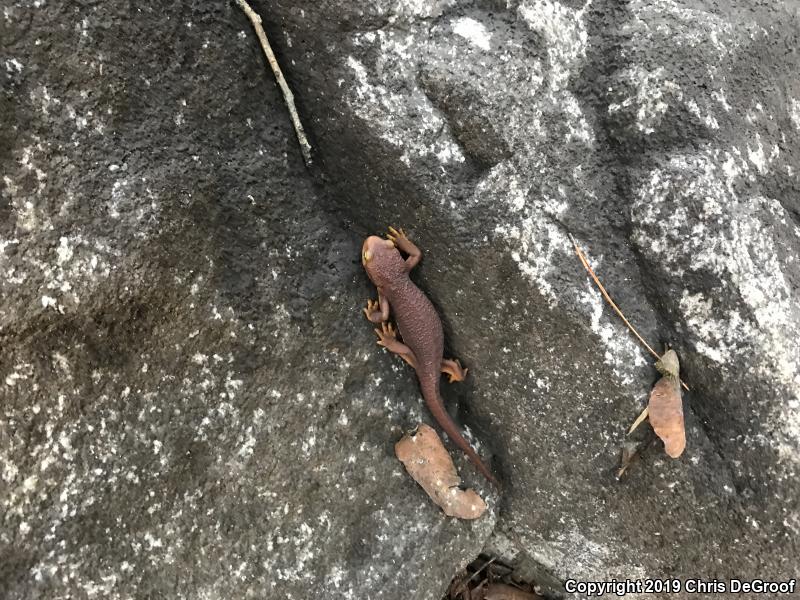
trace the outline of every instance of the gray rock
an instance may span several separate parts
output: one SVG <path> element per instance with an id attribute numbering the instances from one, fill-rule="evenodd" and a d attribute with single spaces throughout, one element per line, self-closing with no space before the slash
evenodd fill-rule
<path id="1" fill-rule="evenodd" d="M 305 171 L 284 107 L 248 22 L 234 3 L 164 3 L 155 8 L 123 3 L 14 3 L 1 16 L 0 239 L 0 587 L 11 597 L 236 597 L 438 599 L 454 574 L 485 547 L 527 564 L 551 593 L 564 592 L 558 581 L 667 577 L 788 579 L 797 575 L 800 492 L 796 486 L 800 438 L 800 267 L 798 7 L 665 1 L 585 4 L 571 0 L 326 2 L 255 2 L 294 92 L 316 155 L 312 172 Z M 405 430 L 428 418 L 410 369 L 378 349 L 359 309 L 372 292 L 357 262 L 360 239 L 390 224 L 404 226 L 425 254 L 415 278 L 441 309 L 449 349 L 471 369 L 467 383 L 444 388 L 445 398 L 505 482 L 501 501 L 490 494 L 491 514 L 472 524 L 444 519 L 393 458 L 393 444 Z M 669 343 L 682 358 L 688 450 L 673 461 L 654 443 L 621 482 L 615 478 L 620 446 L 657 376 L 652 361 L 604 303 L 572 252 L 572 233 L 627 316 L 658 351 Z M 467 461 L 453 452 L 467 483 L 489 492 Z"/>
<path id="2" fill-rule="evenodd" d="M 3 49 L 3 200 L 0 395 L 0 587 L 3 599 L 52 597 L 307 598 L 338 588 L 344 598 L 395 598 L 446 586 L 454 568 L 469 561 L 494 527 L 491 515 L 475 525 L 447 521 L 406 476 L 393 455 L 393 442 L 423 414 L 415 383 L 399 365 L 374 350 L 374 335 L 358 312 L 369 293 L 358 262 L 359 241 L 327 210 L 332 200 L 306 176 L 285 110 L 248 25 L 237 7 L 223 3 L 189 10 L 181 3 L 138 11 L 101 3 L 10 8 L 4 27 L 28 29 Z"/>

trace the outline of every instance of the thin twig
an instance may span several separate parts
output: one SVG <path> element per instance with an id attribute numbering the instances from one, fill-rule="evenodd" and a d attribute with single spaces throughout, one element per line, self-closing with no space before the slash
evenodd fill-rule
<path id="1" fill-rule="evenodd" d="M 470 583 L 473 580 L 485 569 L 498 559 L 496 556 L 491 558 L 491 559 L 487 561 L 468 579 L 466 583 Z"/>
<path id="2" fill-rule="evenodd" d="M 251 22 L 256 32 L 265 55 L 271 67 L 277 82 L 282 91 L 296 134 L 304 160 L 307 166 L 311 166 L 311 147 L 307 139 L 296 109 L 293 95 L 285 79 L 262 26 L 262 19 L 250 6 L 245 0 L 236 0 Z"/>
<path id="3" fill-rule="evenodd" d="M 574 246 L 576 253 L 584 267 L 595 283 L 603 296 L 629 329 L 651 354 L 657 359 L 661 358 L 659 354 L 646 342 L 627 319 L 619 308 L 614 302 L 590 266 L 586 257 L 576 242 L 571 233 L 569 236 Z M 682 386 L 689 392 L 689 387 L 681 380 Z"/>
<path id="4" fill-rule="evenodd" d="M 495 561 L 497 557 L 493 557 L 486 562 L 474 573 L 470 577 L 459 582 L 457 586 L 453 590 L 452 588 L 450 594 L 463 595 L 462 590 L 467 593 L 468 598 L 471 598 L 471 593 L 469 589 L 469 584 L 485 569 Z"/>

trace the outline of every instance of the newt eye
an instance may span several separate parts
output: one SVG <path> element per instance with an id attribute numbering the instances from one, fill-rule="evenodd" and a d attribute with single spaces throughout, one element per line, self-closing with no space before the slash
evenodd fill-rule
<path id="1" fill-rule="evenodd" d="M 362 257 L 363 262 L 365 263 L 371 260 L 372 256 L 371 252 L 368 250 L 363 252 Z"/>

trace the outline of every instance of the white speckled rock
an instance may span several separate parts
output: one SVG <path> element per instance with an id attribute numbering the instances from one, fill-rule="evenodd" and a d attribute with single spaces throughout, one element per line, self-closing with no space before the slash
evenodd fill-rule
<path id="1" fill-rule="evenodd" d="M 644 2 L 519 1 L 447 4 L 431 15 L 370 2 L 360 15 L 349 2 L 329 2 L 302 17 L 288 3 L 268 2 L 280 29 L 308 42 L 283 50 L 296 61 L 295 79 L 306 89 L 306 105 L 319 120 L 317 136 L 337 196 L 356 200 L 344 209 L 363 232 L 396 222 L 410 229 L 426 254 L 419 277 L 444 312 L 453 351 L 471 366 L 470 415 L 497 453 L 508 488 L 498 526 L 503 538 L 558 578 L 606 578 L 631 576 L 788 577 L 794 573 L 800 494 L 796 488 L 800 399 L 798 341 L 798 111 L 796 5 L 753 8 L 752 3 Z M 650 359 L 631 338 L 588 281 L 567 240 L 573 232 L 627 314 L 657 349 L 667 342 L 679 351 L 692 392 L 686 395 L 689 449 L 677 462 L 653 447 L 623 484 L 612 477 L 625 430 L 642 407 L 657 376 Z M 346 14 L 344 28 L 324 22 L 329 13 Z"/>
<path id="2" fill-rule="evenodd" d="M 18 3 L 0 13 L 0 343 L 0 592 L 3 600 L 37 598 L 313 598 L 338 590 L 340 598 L 397 598 L 400 589 L 421 597 L 448 584 L 453 569 L 472 559 L 493 528 L 494 514 L 467 525 L 443 518 L 394 458 L 393 443 L 424 414 L 415 383 L 399 365 L 375 351 L 374 335 L 358 312 L 369 291 L 357 260 L 360 241 L 323 210 L 332 201 L 313 187 L 303 168 L 279 93 L 264 67 L 251 28 L 235 4 L 215 1 L 193 9 L 178 1 L 148 8 L 116 3 L 66 3 Z"/>
<path id="3" fill-rule="evenodd" d="M 535 566 L 550 593 L 564 592 L 558 580 L 663 577 L 796 577 L 800 520 L 800 343 L 800 99 L 797 2 L 756 6 L 751 2 L 564 0 L 255 2 L 291 84 L 316 152 L 315 172 L 305 173 L 288 120 L 246 20 L 233 3 L 218 1 L 191 8 L 177 1 L 146 9 L 107 3 L 13 3 L 0 17 L 0 469 L 0 586 L 11 597 L 234 597 L 438 599 L 452 575 L 487 544 Z M 467 383 L 444 388 L 445 400 L 467 408 L 460 416 L 505 483 L 503 501 L 473 525 L 444 520 L 391 456 L 402 430 L 427 417 L 410 370 L 378 349 L 359 310 L 371 291 L 357 261 L 360 239 L 389 225 L 404 226 L 425 254 L 416 279 L 441 309 L 450 353 L 471 369 Z M 688 449 L 674 461 L 655 443 L 620 483 L 614 478 L 620 445 L 657 377 L 651 361 L 606 306 L 571 250 L 572 232 L 627 315 L 658 350 L 667 342 L 681 355 Z M 455 454 L 469 485 L 482 483 L 459 454 Z"/>

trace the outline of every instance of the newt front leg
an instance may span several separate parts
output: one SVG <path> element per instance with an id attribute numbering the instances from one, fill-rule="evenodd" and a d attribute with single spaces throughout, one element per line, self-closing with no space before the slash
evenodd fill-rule
<path id="1" fill-rule="evenodd" d="M 402 228 L 398 230 L 390 226 L 387 238 L 402 252 L 408 255 L 405 261 L 406 271 L 410 271 L 418 264 L 422 257 L 421 250 L 407 238 L 406 234 Z"/>
<path id="2" fill-rule="evenodd" d="M 363 309 L 363 311 L 367 319 L 371 322 L 377 324 L 388 321 L 390 314 L 390 306 L 387 299 L 379 292 L 378 299 L 377 301 L 367 300 L 367 307 Z"/>

